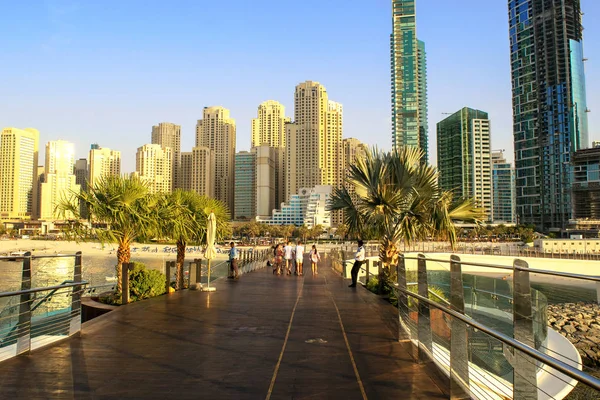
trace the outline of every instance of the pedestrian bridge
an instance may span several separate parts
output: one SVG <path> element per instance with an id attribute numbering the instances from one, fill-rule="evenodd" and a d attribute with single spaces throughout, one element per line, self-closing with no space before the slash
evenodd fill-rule
<path id="1" fill-rule="evenodd" d="M 470 316 L 457 298 L 435 302 L 429 297 L 427 263 L 423 257 L 407 257 L 399 261 L 397 291 L 399 308 L 362 287 L 350 289 L 341 274 L 348 266 L 349 254 L 334 250 L 326 256 L 315 277 L 306 267 L 304 276 L 276 276 L 266 268 L 247 268 L 239 280 L 219 279 L 212 283 L 216 292 L 185 290 L 124 306 L 78 326 L 79 281 L 64 284 L 73 292 L 71 312 L 64 319 L 54 316 L 41 324 L 30 319 L 29 325 L 13 331 L 18 338 L 1 346 L 36 348 L 33 343 L 61 323 L 65 339 L 52 344 L 41 342 L 35 350 L 0 362 L 0 398 L 47 399 L 195 399 L 199 398 L 246 399 L 370 399 L 515 398 L 522 399 L 563 398 L 577 382 L 599 388 L 598 380 L 580 371 L 581 365 L 539 350 L 543 347 L 550 348 L 544 335 L 541 348 L 539 329 L 531 340 L 526 339 L 541 311 L 538 297 L 528 310 L 520 308 L 515 324 L 514 338 Z M 491 379 L 477 355 L 488 354 L 503 355 L 510 365 L 513 378 Z M 502 301 L 502 293 L 479 286 L 473 305 L 489 317 Z M 546 392 L 540 383 L 544 372 L 553 382 L 570 388 Z M 460 264 L 455 257 L 448 266 L 452 273 L 451 287 L 465 284 L 458 280 Z M 379 270 L 376 262 L 365 265 L 365 282 Z M 514 271 L 519 285 L 524 284 L 525 268 L 520 263 Z M 254 267 L 265 265 L 261 260 L 247 259 Z M 517 287 L 513 299 L 518 299 L 526 291 Z M 485 304 L 480 301 L 487 295 L 497 302 Z M 499 376 L 506 365 L 497 364 Z M 413 263 L 416 282 L 411 282 Z M 484 346 L 488 353 L 476 352 Z M 517 307 L 528 303 L 518 300 Z M 30 336 L 22 335 L 29 328 Z"/>

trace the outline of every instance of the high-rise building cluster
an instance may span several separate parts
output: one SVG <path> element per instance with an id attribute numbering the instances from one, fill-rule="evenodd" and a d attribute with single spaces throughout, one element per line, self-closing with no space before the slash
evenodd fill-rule
<path id="1" fill-rule="evenodd" d="M 269 100 L 260 104 L 251 125 L 251 150 L 236 152 L 236 123 L 229 110 L 220 106 L 206 107 L 196 125 L 195 144 L 191 151 L 181 151 L 181 126 L 164 121 L 151 127 L 151 142 L 138 147 L 135 157 L 135 172 L 131 173 L 147 183 L 151 193 L 171 192 L 176 189 L 190 190 L 222 201 L 229 209 L 234 220 L 279 221 L 281 213 L 290 208 L 285 203 L 293 200 L 293 208 L 300 204 L 298 217 L 293 219 L 295 224 L 338 224 L 342 221 L 340 213 L 329 213 L 325 209 L 333 188 L 341 185 L 348 163 L 360 155 L 365 146 L 355 139 L 342 140 L 343 120 L 342 105 L 329 99 L 326 88 L 318 82 L 308 81 L 296 86 L 294 94 L 294 121 L 285 115 L 285 107 L 277 101 Z M 32 220 L 55 221 L 72 218 L 69 214 L 61 215 L 57 213 L 57 204 L 66 197 L 92 187 L 103 177 L 121 174 L 121 152 L 92 144 L 88 158 L 75 160 L 75 144 L 60 140 L 47 143 L 45 166 L 37 166 L 39 132 L 33 129 L 5 128 L 2 133 L 0 144 L 0 164 L 2 171 L 0 178 L 0 220 Z M 81 205 L 81 214 L 85 215 L 85 208 Z"/>
<path id="2" fill-rule="evenodd" d="M 504 150 L 493 150 L 491 119 L 487 112 L 466 106 L 437 122 L 437 160 L 440 188 L 454 192 L 456 198 L 472 198 L 484 211 L 489 222 L 533 224 L 542 231 L 564 230 L 572 219 L 597 219 L 596 194 L 598 141 L 589 146 L 582 37 L 583 32 L 580 0 L 508 0 L 508 9 L 513 111 L 514 167 L 506 160 Z M 205 107 L 196 125 L 194 148 L 181 152 L 181 125 L 162 121 L 151 128 L 151 142 L 137 149 L 135 174 L 147 182 L 153 193 L 184 189 L 221 200 L 229 208 L 233 219 L 280 223 L 337 225 L 342 222 L 342 213 L 325 211 L 325 205 L 334 188 L 342 185 L 353 163 L 370 150 L 355 138 L 343 138 L 343 106 L 330 99 L 326 88 L 318 82 L 308 81 L 296 85 L 293 97 L 293 118 L 286 116 L 285 107 L 277 101 L 267 100 L 258 106 L 256 118 L 251 121 L 251 146 L 249 150 L 236 152 L 236 123 L 229 110 L 221 106 Z M 93 187 L 100 177 L 120 174 L 121 153 L 93 144 L 88 159 L 75 160 L 73 144 L 58 140 L 46 143 L 46 159 L 43 167 L 38 165 L 39 132 L 34 129 L 5 128 L 0 136 L 0 219 L 57 219 L 70 217 L 56 214 L 56 204 L 68 194 Z M 415 146 L 423 151 L 422 163 L 428 163 L 427 59 L 424 42 L 417 38 L 416 0 L 392 0 L 392 32 L 390 36 L 392 148 Z"/>

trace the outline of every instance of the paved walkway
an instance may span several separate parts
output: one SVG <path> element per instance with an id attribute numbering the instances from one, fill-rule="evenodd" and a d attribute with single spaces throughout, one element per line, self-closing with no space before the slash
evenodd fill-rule
<path id="1" fill-rule="evenodd" d="M 427 399 L 446 398 L 422 365 L 415 364 L 395 336 L 397 326 L 395 309 L 361 287 L 352 289 L 336 273 L 322 265 L 319 276 L 313 277 L 308 268 L 305 276 L 275 276 L 265 269 L 242 276 L 239 281 L 222 280 L 216 283 L 217 291 L 212 294 L 184 291 L 122 307 L 84 325 L 82 336 L 0 364 L 0 399 L 343 399 Z"/>

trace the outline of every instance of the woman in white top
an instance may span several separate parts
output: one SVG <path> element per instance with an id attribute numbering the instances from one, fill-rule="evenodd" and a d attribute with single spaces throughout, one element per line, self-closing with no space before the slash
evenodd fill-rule
<path id="1" fill-rule="evenodd" d="M 318 268 L 317 264 L 320 260 L 320 256 L 316 248 L 316 245 L 312 245 L 312 249 L 310 253 L 311 266 L 312 270 L 313 276 L 318 275 Z"/>
<path id="2" fill-rule="evenodd" d="M 303 260 L 304 246 L 303 246 L 301 241 L 298 241 L 295 250 L 296 272 L 297 275 L 302 276 L 303 274 Z"/>

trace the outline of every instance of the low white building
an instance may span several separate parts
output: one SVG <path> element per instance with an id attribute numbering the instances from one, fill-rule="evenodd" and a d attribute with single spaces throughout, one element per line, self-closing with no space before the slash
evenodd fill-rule
<path id="1" fill-rule="evenodd" d="M 600 254 L 600 239 L 536 239 L 534 242 L 534 248 L 543 253 L 564 254 Z"/>
<path id="2" fill-rule="evenodd" d="M 256 222 L 274 225 L 291 225 L 300 226 L 304 225 L 310 228 L 317 225 L 320 225 L 327 228 L 331 226 L 331 219 L 330 212 L 326 210 L 326 207 L 332 192 L 332 186 L 328 185 L 320 185 L 311 189 L 305 188 L 300 189 L 298 194 L 292 195 L 288 203 L 282 203 L 280 210 L 273 210 L 273 214 L 271 218 L 266 218 L 256 217 Z"/>

